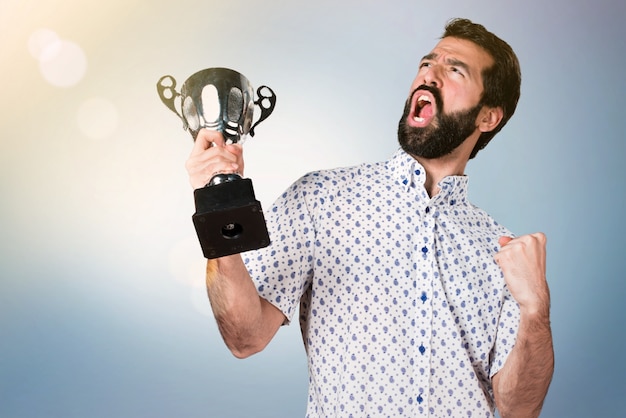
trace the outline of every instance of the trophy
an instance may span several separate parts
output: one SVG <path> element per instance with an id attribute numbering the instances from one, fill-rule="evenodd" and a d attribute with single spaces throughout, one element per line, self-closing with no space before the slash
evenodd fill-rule
<path id="1" fill-rule="evenodd" d="M 254 136 L 254 128 L 272 113 L 276 100 L 274 92 L 267 86 L 261 86 L 256 91 L 258 99 L 254 101 L 254 91 L 247 78 L 232 69 L 224 68 L 208 68 L 191 75 L 182 86 L 180 92 L 176 92 L 176 80 L 170 75 L 163 76 L 157 83 L 157 89 L 162 102 L 182 120 L 184 129 L 189 131 L 195 141 L 199 131 L 204 128 L 221 132 L 227 143 L 243 142 L 247 135 Z M 243 252 L 268 246 L 270 242 L 260 202 L 256 200 L 251 180 L 232 173 L 230 174 L 216 174 L 207 185 L 194 191 L 194 198 L 196 211 L 192 218 L 204 256 L 209 259 Z M 261 112 L 257 121 L 253 123 L 254 106 L 259 106 Z"/>

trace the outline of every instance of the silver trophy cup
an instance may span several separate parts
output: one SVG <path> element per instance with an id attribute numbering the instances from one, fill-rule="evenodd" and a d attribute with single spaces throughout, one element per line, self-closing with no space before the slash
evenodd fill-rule
<path id="1" fill-rule="evenodd" d="M 247 78 L 235 71 L 227 68 L 208 68 L 191 75 L 182 86 L 180 92 L 176 91 L 176 80 L 170 75 L 163 76 L 157 83 L 157 89 L 162 102 L 183 121 L 183 128 L 189 131 L 195 141 L 200 130 L 204 128 L 221 132 L 227 143 L 243 142 L 247 135 L 254 136 L 254 128 L 272 113 L 277 98 L 274 93 L 268 86 L 262 86 L 257 89 L 258 100 L 254 100 L 254 92 Z M 256 200 L 251 180 L 233 173 L 215 175 L 206 186 L 194 191 L 194 196 L 196 211 L 192 218 L 204 256 L 210 259 L 238 253 L 267 246 L 270 242 L 260 202 Z M 256 105 L 260 108 L 261 113 L 258 119 L 254 122 L 254 109 Z"/>

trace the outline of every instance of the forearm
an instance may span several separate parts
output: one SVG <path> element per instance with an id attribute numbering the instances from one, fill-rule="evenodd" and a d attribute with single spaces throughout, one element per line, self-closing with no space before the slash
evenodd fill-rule
<path id="1" fill-rule="evenodd" d="M 268 328 L 271 324 L 264 320 L 264 310 L 268 308 L 266 302 L 260 298 L 246 268 L 238 254 L 213 260 L 207 260 L 206 286 L 213 312 L 221 334 L 227 346 L 236 357 L 243 358 L 262 350 L 267 344 L 276 331 Z"/>
<path id="2" fill-rule="evenodd" d="M 494 391 L 497 408 L 503 418 L 513 418 L 517 417 L 530 418 L 539 416 L 554 371 L 554 356 L 549 314 L 546 308 L 546 312 L 527 314 L 522 313 L 516 343 L 504 366 L 493 378 Z"/>

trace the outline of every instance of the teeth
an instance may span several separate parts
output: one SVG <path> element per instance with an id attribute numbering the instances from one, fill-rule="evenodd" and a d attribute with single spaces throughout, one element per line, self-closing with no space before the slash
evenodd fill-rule
<path id="1" fill-rule="evenodd" d="M 423 94 L 417 97 L 415 113 L 420 113 L 421 109 L 427 104 L 431 104 L 431 100 L 428 95 Z M 413 118 L 414 122 L 421 124 L 425 122 L 426 119 L 417 115 L 414 115 Z"/>

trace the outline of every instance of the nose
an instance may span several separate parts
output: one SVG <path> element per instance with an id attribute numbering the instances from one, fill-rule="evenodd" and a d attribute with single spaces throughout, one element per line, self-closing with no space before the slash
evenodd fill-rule
<path id="1" fill-rule="evenodd" d="M 435 87 L 442 87 L 442 80 L 439 66 L 433 63 L 431 66 L 424 69 L 423 78 L 423 84 L 428 85 Z"/>

